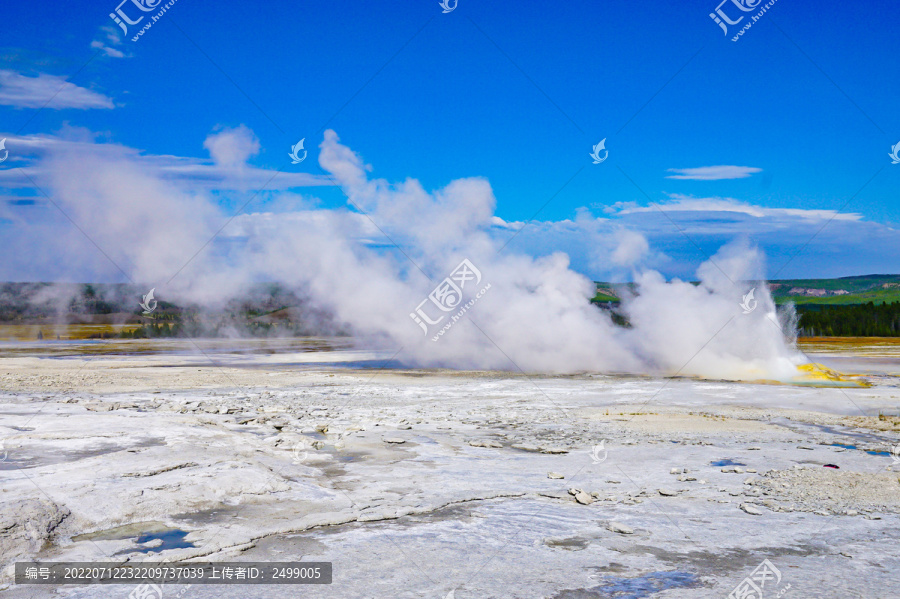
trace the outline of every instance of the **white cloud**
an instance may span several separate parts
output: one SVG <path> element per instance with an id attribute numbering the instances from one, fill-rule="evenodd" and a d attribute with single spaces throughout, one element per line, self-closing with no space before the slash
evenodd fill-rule
<path id="1" fill-rule="evenodd" d="M 712 213 L 721 212 L 739 213 L 758 218 L 765 217 L 773 217 L 794 218 L 814 221 L 819 220 L 834 220 L 857 221 L 862 219 L 862 215 L 855 213 L 847 213 L 834 210 L 817 210 L 785 208 L 771 208 L 753 205 L 731 198 L 716 197 L 696 198 L 680 194 L 670 194 L 671 202 L 660 204 L 652 204 L 648 206 L 640 206 L 634 203 L 616 203 L 609 212 L 621 215 L 662 211 L 669 215 L 680 212 Z"/>
<path id="2" fill-rule="evenodd" d="M 259 149 L 252 134 L 238 133 L 240 128 L 212 135 L 207 140 L 207 148 L 214 147 L 212 160 L 180 156 L 147 154 L 137 149 L 113 143 L 97 143 L 93 133 L 71 128 L 58 135 L 38 135 L 22 136 L 0 133 L 0 138 L 7 137 L 6 146 L 10 153 L 10 160 L 14 161 L 39 182 L 46 172 L 43 159 L 60 154 L 72 156 L 84 154 L 102 157 L 109 160 L 125 160 L 134 164 L 149 175 L 166 180 L 186 190 L 242 190 L 253 189 L 282 190 L 301 187 L 334 185 L 326 176 L 299 172 L 283 172 L 246 165 L 244 161 Z M 32 183 L 18 168 L 0 169 L 0 187 L 31 187 Z"/>
<path id="3" fill-rule="evenodd" d="M 242 124 L 235 128 L 225 128 L 221 132 L 210 134 L 206 139 L 203 144 L 216 164 L 223 168 L 233 170 L 244 168 L 248 159 L 259 153 L 260 147 L 259 141 L 251 130 Z"/>
<path id="4" fill-rule="evenodd" d="M 107 56 L 118 58 L 124 58 L 125 54 L 121 51 L 111 47 L 107 46 L 102 42 L 97 40 L 91 41 L 90 47 L 95 49 L 99 49 L 103 51 Z"/>
<path id="5" fill-rule="evenodd" d="M 67 82 L 63 77 L 42 73 L 35 77 L 30 77 L 8 70 L 0 70 L 0 104 L 22 108 L 38 108 L 45 107 L 53 109 L 91 109 L 95 108 L 110 109 L 114 108 L 113 100 L 104 95 Z"/>
<path id="6" fill-rule="evenodd" d="M 691 168 L 677 169 L 671 168 L 667 171 L 679 174 L 666 176 L 671 179 L 698 180 L 720 180 L 746 178 L 763 170 L 761 168 L 727 165 L 721 165 L 719 166 L 712 166 Z"/>
<path id="7" fill-rule="evenodd" d="M 730 198 L 695 198 L 673 194 L 669 202 L 644 207 L 633 202 L 620 202 L 604 210 L 604 216 L 599 218 L 585 210 L 574 220 L 532 222 L 516 233 L 509 248 L 539 255 L 561 250 L 570 256 L 574 268 L 599 280 L 631 279 L 633 267 L 658 269 L 670 276 L 691 276 L 699 262 L 730 240 L 745 237 L 755 241 L 769 258 L 770 275 L 778 273 L 780 278 L 801 277 L 826 277 L 895 272 L 900 259 L 900 231 L 879 223 L 866 221 L 861 214 L 818 209 L 776 208 L 756 205 Z M 648 240 L 649 250 L 634 263 L 617 259 L 640 255 L 626 251 L 628 244 L 621 244 L 623 231 L 639 234 Z M 509 239 L 522 223 L 509 224 L 502 220 L 491 224 L 493 235 L 504 240 Z"/>
<path id="8" fill-rule="evenodd" d="M 105 25 L 100 28 L 102 36 L 107 40 L 93 40 L 90 45 L 91 48 L 102 50 L 108 56 L 116 58 L 125 58 L 125 53 L 115 47 L 122 44 L 121 38 L 117 30 L 111 26 Z"/>

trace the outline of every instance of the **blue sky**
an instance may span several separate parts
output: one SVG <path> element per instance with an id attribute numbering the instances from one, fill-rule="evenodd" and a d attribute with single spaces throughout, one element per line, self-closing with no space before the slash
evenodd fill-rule
<path id="1" fill-rule="evenodd" d="M 184 183 L 210 187 L 201 167 L 212 159 L 204 143 L 211 133 L 243 126 L 258 140 L 258 151 L 246 158 L 257 174 L 237 192 L 208 189 L 227 209 L 242 205 L 266 173 L 285 167 L 289 147 L 305 136 L 311 159 L 289 169 L 273 188 L 291 191 L 325 209 L 346 205 L 344 195 L 324 182 L 315 158 L 326 127 L 373 166 L 373 175 L 393 182 L 415 177 L 430 191 L 463 177 L 485 177 L 497 200 L 498 233 L 514 230 L 536 214 L 538 220 L 516 237 L 514 248 L 533 254 L 561 249 L 571 254 L 575 267 L 595 277 L 629 277 L 591 261 L 580 226 L 597 218 L 609 231 L 624 227 L 646 235 L 652 249 L 649 265 L 671 275 L 689 276 L 700 261 L 734 236 L 749 235 L 769 256 L 769 276 L 794 277 L 900 272 L 900 165 L 892 165 L 888 153 L 900 139 L 900 61 L 895 60 L 898 7 L 861 8 L 849 2 L 777 2 L 734 43 L 730 38 L 762 8 L 742 13 L 730 0 L 721 8 L 733 18 L 746 17 L 725 36 L 709 16 L 717 2 L 672 3 L 570 2 L 561 4 L 460 2 L 445 15 L 436 0 L 387 4 L 328 2 L 254 4 L 227 0 L 211 4 L 179 0 L 137 41 L 129 39 L 150 19 L 131 27 L 127 39 L 109 17 L 118 2 L 71 2 L 62 7 L 18 2 L 5 7 L 0 66 L 0 133 L 12 158 L 0 166 L 1 230 L 25 244 L 24 224 L 33 227 L 52 210 L 17 169 L 41 173 L 42 148 L 58 140 L 125 147 L 156 165 L 186 164 Z M 288 210 L 264 192 L 246 210 Z M 595 166 L 587 154 L 604 137 L 610 158 Z M 42 274 L 22 262 L 0 274 L 8 278 Z M 143 14 L 129 0 L 121 9 L 133 18 Z M 65 78 L 72 84 L 56 93 Z"/>

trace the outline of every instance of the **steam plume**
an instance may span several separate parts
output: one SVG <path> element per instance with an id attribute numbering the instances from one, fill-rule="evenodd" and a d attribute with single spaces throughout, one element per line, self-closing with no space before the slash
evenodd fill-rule
<path id="1" fill-rule="evenodd" d="M 665 280 L 660 273 L 635 267 L 650 247 L 640 233 L 617 232 L 611 257 L 615 265 L 635 268 L 635 294 L 622 300 L 629 328 L 614 325 L 609 314 L 588 303 L 595 291 L 593 281 L 572 270 L 563 252 L 535 257 L 512 251 L 491 227 L 496 202 L 489 182 L 482 178 L 463 178 L 429 193 L 415 178 L 395 183 L 369 177 L 369 167 L 329 129 L 320 146 L 319 162 L 364 215 L 353 210 L 303 209 L 287 213 L 253 212 L 234 219 L 211 244 L 205 245 L 227 219 L 216 199 L 141 170 L 127 153 L 51 153 L 41 165 L 55 200 L 132 280 L 157 288 L 158 298 L 216 306 L 238 296 L 253 282 L 274 281 L 295 289 L 353 333 L 361 344 L 401 350 L 398 359 L 415 366 L 560 372 L 638 372 L 734 379 L 789 379 L 801 360 L 786 340 L 765 285 L 755 285 L 756 309 L 745 315 L 741 297 L 761 278 L 763 257 L 743 240 L 727 245 L 697 270 L 698 284 Z M 424 332 L 409 314 L 465 259 L 480 271 L 481 281 L 465 288 L 461 306 L 472 301 L 479 290 L 491 285 L 450 328 L 434 340 L 438 326 Z M 239 174 L 242 163 L 258 151 L 258 141 L 243 127 L 211 135 L 206 144 L 218 163 L 231 165 Z M 62 258 L 75 269 L 96 262 L 96 249 L 80 242 L 71 246 L 79 250 Z M 284 201 L 296 204 L 296 196 L 284 193 Z M 389 249 L 395 242 L 403 251 Z"/>

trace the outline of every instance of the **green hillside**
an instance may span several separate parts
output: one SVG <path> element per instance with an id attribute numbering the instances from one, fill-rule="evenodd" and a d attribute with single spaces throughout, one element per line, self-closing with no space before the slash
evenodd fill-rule
<path id="1" fill-rule="evenodd" d="M 867 275 L 827 279 L 783 279 L 766 282 L 777 304 L 785 304 L 791 302 L 797 305 L 852 305 L 872 303 L 876 305 L 887 303 L 900 302 L 900 275 Z M 617 302 L 624 288 L 630 288 L 632 284 L 614 284 L 596 281 L 597 293 L 593 299 L 594 303 Z"/>
<path id="2" fill-rule="evenodd" d="M 770 281 L 768 284 L 776 303 L 783 304 L 789 302 L 798 304 L 846 305 L 872 303 L 877 304 L 900 301 L 900 275 L 867 275 L 829 279 L 791 279 Z"/>

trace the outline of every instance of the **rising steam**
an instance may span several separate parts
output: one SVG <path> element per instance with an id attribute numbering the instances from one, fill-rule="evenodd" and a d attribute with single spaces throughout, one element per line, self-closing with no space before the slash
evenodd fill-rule
<path id="1" fill-rule="evenodd" d="M 320 146 L 319 162 L 365 216 L 355 210 L 297 209 L 285 213 L 251 212 L 233 220 L 211 244 L 205 245 L 228 218 L 211 196 L 191 191 L 137 165 L 130 154 L 109 149 L 94 153 L 51 152 L 40 164 L 50 195 L 132 281 L 154 288 L 159 299 L 217 307 L 246 292 L 248 287 L 260 281 L 278 282 L 295 290 L 357 338 L 362 345 L 400 350 L 397 359 L 414 366 L 554 372 L 632 372 L 691 375 L 728 379 L 790 379 L 801 359 L 786 340 L 771 297 L 763 284 L 746 283 L 761 279 L 763 259 L 757 250 L 741 240 L 724 247 L 697 270 L 698 284 L 665 280 L 658 272 L 635 269 L 635 294 L 622 300 L 628 327 L 614 325 L 609 314 L 588 303 L 595 291 L 593 281 L 570 269 L 568 255 L 557 253 L 536 257 L 514 252 L 493 227 L 495 200 L 490 184 L 483 178 L 462 178 L 430 193 L 414 178 L 395 183 L 368 177 L 369 167 L 329 129 Z M 426 334 L 409 315 L 464 258 L 476 266 L 489 290 L 437 341 L 433 329 Z M 206 145 L 238 175 L 246 158 L 258 151 L 258 143 L 247 129 L 220 133 Z M 637 233 L 622 230 L 611 239 L 597 240 L 597 247 L 614 245 L 610 261 L 632 268 L 648 250 L 647 240 Z M 74 269 L 97 263 L 98 250 L 71 230 L 64 262 Z M 746 315 L 740 305 L 742 296 L 755 286 L 756 309 Z M 270 197 L 272 204 L 297 202 L 297 197 L 287 192 Z M 62 252 L 61 246 L 50 243 L 42 252 Z M 475 296 L 466 286 L 463 305 Z"/>

